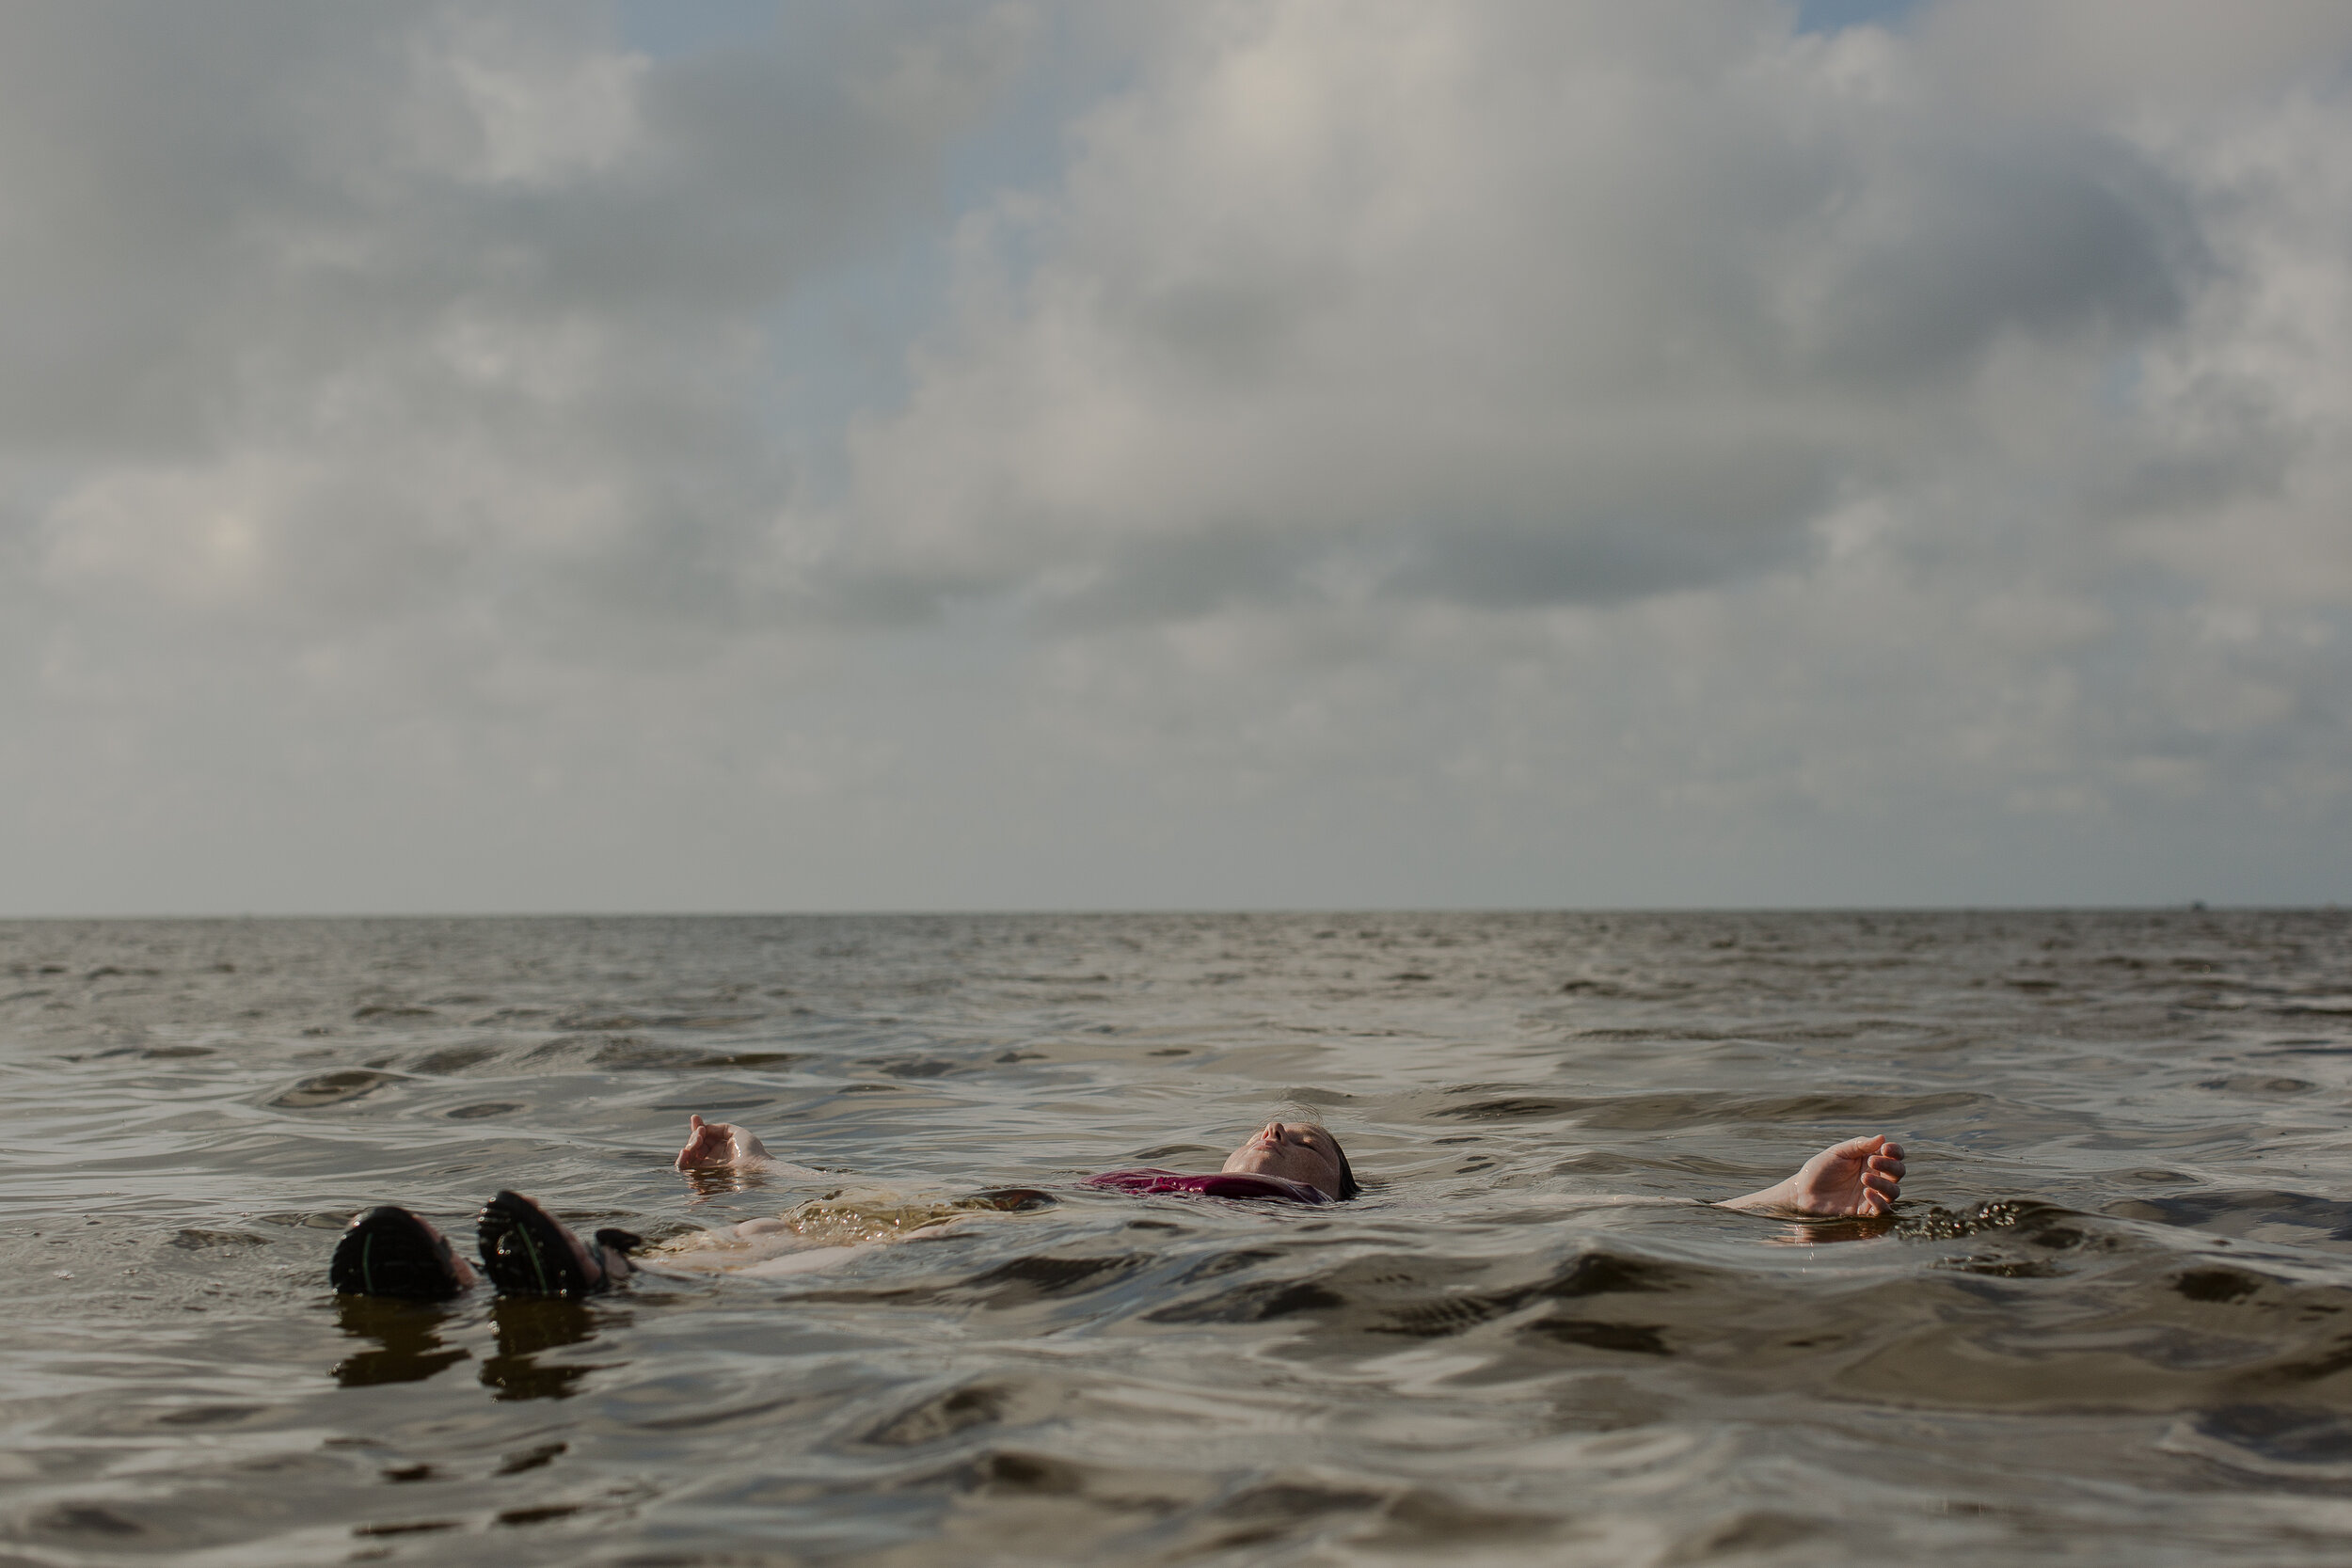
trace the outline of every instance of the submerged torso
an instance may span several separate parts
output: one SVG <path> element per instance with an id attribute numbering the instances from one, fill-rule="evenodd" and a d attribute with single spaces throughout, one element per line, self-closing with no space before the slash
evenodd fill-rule
<path id="1" fill-rule="evenodd" d="M 1232 1173 L 1190 1174 L 1154 1168 L 1142 1168 L 1104 1173 L 1088 1179 L 1083 1184 L 1134 1195 L 1185 1194 L 1233 1199 L 1271 1199 L 1314 1205 L 1327 1204 L 1334 1201 L 1321 1190 L 1306 1183 L 1266 1175 Z"/>

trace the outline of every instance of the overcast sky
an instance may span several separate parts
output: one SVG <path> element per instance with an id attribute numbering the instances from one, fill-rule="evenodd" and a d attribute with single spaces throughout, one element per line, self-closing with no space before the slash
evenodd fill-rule
<path id="1" fill-rule="evenodd" d="M 1820 0 L 838 3 L 691 0 L 596 5 L 25 0 L 0 23 L 0 913 L 2352 901 L 2352 7 L 2336 0 Z"/>

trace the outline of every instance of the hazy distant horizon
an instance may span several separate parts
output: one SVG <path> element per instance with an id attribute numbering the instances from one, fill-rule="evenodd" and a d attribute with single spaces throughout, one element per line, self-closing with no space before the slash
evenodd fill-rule
<path id="1" fill-rule="evenodd" d="M 1590 3 L 655 0 L 476 8 L 437 0 L 324 8 L 262 0 L 29 4 L 0 16 L 0 912 L 910 909 L 2309 907 L 2352 898 L 2352 13 L 2335 0 L 1668 0 Z"/>
<path id="2" fill-rule="evenodd" d="M 742 920 L 1068 918 L 1146 916 L 1202 917 L 1376 918 L 1475 915 L 1652 916 L 1657 915 L 1851 915 L 1882 916 L 1979 914 L 1985 916 L 2129 913 L 2308 913 L 2342 911 L 2340 903 L 2262 905 L 2195 902 L 2170 904 L 1951 905 L 1643 906 L 1515 906 L 1259 907 L 1226 909 L 1188 906 L 1077 909 L 1026 908 L 779 909 L 516 910 L 437 911 L 412 910 L 27 914 L 0 916 L 0 925 L 147 922 L 194 924 L 247 921 Z"/>

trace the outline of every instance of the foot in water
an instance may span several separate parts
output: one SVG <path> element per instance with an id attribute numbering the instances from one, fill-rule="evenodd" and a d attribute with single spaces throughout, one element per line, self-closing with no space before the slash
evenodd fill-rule
<path id="1" fill-rule="evenodd" d="M 626 1254 L 645 1244 L 640 1237 L 617 1228 L 599 1229 L 585 1243 L 531 1198 L 503 1190 L 482 1210 L 477 1221 L 481 1266 L 500 1294 L 574 1297 L 606 1291 L 633 1273 Z M 450 1299 L 477 1284 L 480 1276 L 433 1225 L 406 1209 L 386 1204 L 362 1212 L 352 1220 L 330 1262 L 329 1282 L 339 1293 L 426 1301 Z"/>
<path id="2" fill-rule="evenodd" d="M 387 1204 L 364 1212 L 352 1219 L 330 1261 L 329 1281 L 339 1293 L 416 1300 L 442 1300 L 455 1296 L 478 1282 L 475 1272 L 435 1227 L 413 1212 Z"/>
<path id="3" fill-rule="evenodd" d="M 578 1296 L 600 1292 L 626 1279 L 632 1271 L 626 1253 L 644 1243 L 629 1232 L 610 1228 L 597 1230 L 594 1241 L 584 1242 L 531 1198 L 504 1189 L 485 1205 L 477 1219 L 479 1249 L 483 1269 L 501 1295 Z"/>

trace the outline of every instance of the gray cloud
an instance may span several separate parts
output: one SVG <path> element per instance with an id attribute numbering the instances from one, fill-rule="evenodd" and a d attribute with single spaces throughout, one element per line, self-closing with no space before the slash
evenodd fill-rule
<path id="1" fill-rule="evenodd" d="M 2177 178 L 2123 147 L 2064 131 L 1998 141 L 1939 128 L 1901 130 L 1919 143 L 1901 170 L 1853 200 L 1852 209 L 1822 213 L 1830 238 L 1813 257 L 1821 306 L 1812 340 L 1814 364 L 1864 397 L 1966 374 L 2007 335 L 2062 341 L 2089 338 L 2103 347 L 2160 333 L 2177 324 L 2205 262 L 2189 201 Z"/>
<path id="2" fill-rule="evenodd" d="M 2233 10 L 2143 0 L 1920 5 L 1899 29 L 1796 34 L 1793 10 L 1744 2 L 779 7 L 776 30 L 651 57 L 587 7 L 32 4 L 0 13 L 0 767 L 11 896 L 24 909 L 1739 901 L 2335 895 L 2352 827 L 2352 21 L 2328 3 Z"/>
<path id="3" fill-rule="evenodd" d="M 1383 14 L 1375 27 L 1307 7 L 1221 14 L 1201 46 L 1090 122 L 1056 201 L 1009 207 L 994 225 L 1008 260 L 977 291 L 960 342 L 930 360 L 905 413 L 861 435 L 860 571 L 1054 586 L 1067 578 L 1092 603 L 1188 610 L 1316 581 L 1385 571 L 1387 589 L 1493 605 L 1597 601 L 1724 581 L 1801 558 L 1816 522 L 1858 489 L 1918 482 L 1953 452 L 1991 437 L 1982 403 L 1990 356 L 2022 344 L 2074 376 L 2176 331 L 2211 269 L 2183 173 L 2096 122 L 1982 126 L 1968 106 L 1911 80 L 1918 65 L 1881 34 L 1835 40 L 1756 36 L 1730 8 L 1649 7 L 1639 21 L 1603 9 L 1503 6 Z M 1248 545 L 1248 518 L 1278 543 Z"/>
<path id="4" fill-rule="evenodd" d="M 790 482 L 762 411 L 771 375 L 761 323 L 797 287 L 902 237 L 936 203 L 947 145 L 991 105 L 1023 47 L 1018 20 L 977 13 L 920 28 L 886 6 L 823 21 L 759 51 L 655 62 L 627 54 L 581 8 L 367 7 L 353 11 L 226 3 L 180 7 L 32 7 L 9 13 L 0 131 L 11 199 L 0 400 L 16 521 L 43 534 L 37 569 L 55 593 L 248 617 L 283 618 L 297 637 L 387 615 L 429 613 L 453 596 L 493 600 L 522 628 L 591 615 L 739 619 L 742 565 Z"/>

